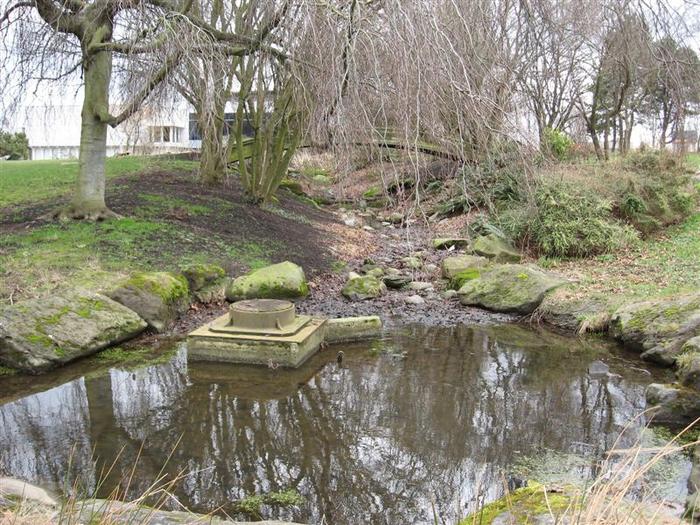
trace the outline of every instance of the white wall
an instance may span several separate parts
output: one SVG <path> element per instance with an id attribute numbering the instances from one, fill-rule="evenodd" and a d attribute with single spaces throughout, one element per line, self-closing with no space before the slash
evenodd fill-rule
<path id="1" fill-rule="evenodd" d="M 18 112 L 14 128 L 19 131 L 24 131 L 28 137 L 32 160 L 57 159 L 76 159 L 79 154 L 81 123 L 81 94 L 77 97 L 44 103 L 33 99 L 33 105 L 28 105 Z M 145 154 L 172 153 L 193 149 L 188 139 L 190 107 L 183 102 L 167 111 L 146 107 L 136 115 L 116 128 L 108 128 L 107 145 L 107 155 L 112 156 L 125 152 Z M 180 128 L 178 141 L 152 141 L 150 128 L 154 126 L 167 126 Z"/>

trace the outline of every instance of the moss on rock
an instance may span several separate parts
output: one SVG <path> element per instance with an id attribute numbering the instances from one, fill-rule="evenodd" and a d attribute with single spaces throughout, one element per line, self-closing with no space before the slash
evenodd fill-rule
<path id="1" fill-rule="evenodd" d="M 481 273 L 481 269 L 477 268 L 468 268 L 470 269 L 463 270 L 457 273 L 450 281 L 450 289 L 458 290 L 467 282 L 480 277 Z"/>
<path id="2" fill-rule="evenodd" d="M 546 293 L 563 284 L 562 279 L 537 269 L 522 265 L 507 264 L 498 266 L 482 271 L 478 278 L 467 281 L 459 290 L 460 302 L 465 305 L 476 306 L 499 312 L 510 312 L 526 314 L 533 312 L 542 301 Z"/>
<path id="3" fill-rule="evenodd" d="M 464 271 L 487 266 L 489 261 L 485 257 L 470 255 L 457 255 L 444 258 L 441 263 L 441 273 L 444 278 L 450 280 L 454 278 L 459 273 Z"/>
<path id="4" fill-rule="evenodd" d="M 673 365 L 685 342 L 700 334 L 700 292 L 677 297 L 647 301 L 625 305 L 614 312 L 610 325 L 610 334 L 628 347 L 641 353 L 641 358 L 669 366 Z"/>
<path id="5" fill-rule="evenodd" d="M 309 288 L 302 268 L 292 262 L 286 261 L 277 264 L 261 268 L 233 280 L 226 288 L 226 298 L 230 301 L 257 298 L 286 299 L 304 297 L 309 294 Z"/>
<path id="6" fill-rule="evenodd" d="M 146 323 L 134 312 L 109 298 L 90 292 L 79 291 L 26 302 L 0 310 L 0 363 L 11 368 L 31 373 L 39 373 L 136 336 L 145 329 Z"/>
<path id="7" fill-rule="evenodd" d="M 371 276 L 352 277 L 347 281 L 341 292 L 342 295 L 353 301 L 358 301 L 376 298 L 382 295 L 386 292 L 386 284 L 375 277 Z"/>
<path id="8" fill-rule="evenodd" d="M 187 311 L 189 304 L 189 287 L 187 279 L 182 275 L 177 275 L 167 272 L 144 272 L 133 275 L 114 290 L 107 293 L 109 297 L 135 312 L 157 331 L 163 331 L 182 314 Z"/>
<path id="9" fill-rule="evenodd" d="M 489 504 L 485 505 L 481 509 L 460 521 L 460 525 L 490 525 L 495 522 L 501 522 L 515 525 L 537 523 L 541 517 L 557 516 L 563 514 L 571 505 L 571 498 L 564 493 L 559 492 L 555 493 L 548 492 L 543 485 L 536 483 L 531 483 L 524 487 L 516 490 Z"/>
<path id="10" fill-rule="evenodd" d="M 190 265 L 182 269 L 182 274 L 187 280 L 191 291 L 195 292 L 224 278 L 226 274 L 224 269 L 218 265 L 212 264 L 199 263 Z"/>
<path id="11" fill-rule="evenodd" d="M 507 241 L 492 234 L 478 237 L 474 242 L 471 249 L 474 254 L 486 257 L 498 263 L 511 263 L 520 262 L 522 255 L 511 245 Z"/>

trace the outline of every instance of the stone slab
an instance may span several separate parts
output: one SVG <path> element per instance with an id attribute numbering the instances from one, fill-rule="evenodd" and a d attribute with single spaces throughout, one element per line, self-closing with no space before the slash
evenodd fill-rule
<path id="1" fill-rule="evenodd" d="M 381 335 L 383 326 L 380 317 L 376 316 L 365 316 L 363 317 L 351 317 L 345 318 L 329 319 L 326 324 L 326 337 L 325 341 L 330 344 L 354 341 L 360 339 L 375 337 Z"/>

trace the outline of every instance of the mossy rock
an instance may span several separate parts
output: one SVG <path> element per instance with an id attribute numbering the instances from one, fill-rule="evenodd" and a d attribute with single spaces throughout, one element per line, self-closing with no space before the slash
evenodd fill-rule
<path id="1" fill-rule="evenodd" d="M 290 261 L 280 263 L 258 269 L 233 280 L 226 288 L 226 298 L 230 301 L 258 298 L 279 299 L 287 299 L 305 297 L 310 291 L 302 268 Z"/>
<path id="2" fill-rule="evenodd" d="M 492 234 L 478 237 L 474 242 L 471 249 L 474 254 L 486 257 L 494 262 L 501 263 L 513 263 L 521 261 L 522 255 L 511 245 L 503 239 Z"/>
<path id="3" fill-rule="evenodd" d="M 78 358 L 90 355 L 103 349 L 134 337 L 143 331 L 147 325 L 135 312 L 103 295 L 91 292 L 78 291 L 24 302 L 0 310 L 0 364 L 29 373 L 40 373 Z"/>
<path id="4" fill-rule="evenodd" d="M 222 302 L 225 298 L 225 291 L 227 282 L 224 269 L 217 265 L 211 264 L 195 264 L 185 267 L 182 272 L 189 284 L 191 293 L 198 302 L 205 303 Z"/>
<path id="5" fill-rule="evenodd" d="M 468 281 L 459 290 L 460 302 L 464 305 L 480 307 L 499 312 L 507 312 L 526 314 L 533 312 L 542 301 L 546 293 L 562 285 L 564 281 L 557 277 L 537 269 L 522 265 L 506 264 L 484 269 L 479 277 Z"/>
<path id="6" fill-rule="evenodd" d="M 586 296 L 581 297 L 572 292 L 571 287 L 563 286 L 545 296 L 537 311 L 538 319 L 548 324 L 568 332 L 577 333 L 605 332 L 608 328 L 611 314 L 605 301 L 597 298 Z"/>
<path id="7" fill-rule="evenodd" d="M 520 488 L 493 502 L 486 505 L 476 512 L 460 521 L 460 525 L 471 525 L 475 524 L 488 525 L 506 523 L 515 525 L 541 523 L 548 523 L 551 515 L 557 516 L 564 514 L 571 505 L 571 498 L 560 491 L 548 493 L 543 485 L 536 483 L 531 483 L 526 487 Z"/>
<path id="8" fill-rule="evenodd" d="M 469 255 L 455 255 L 443 259 L 441 263 L 441 273 L 444 278 L 450 280 L 454 278 L 458 273 L 470 270 L 482 268 L 488 265 L 489 262 L 487 258 L 479 256 Z"/>
<path id="9" fill-rule="evenodd" d="M 358 301 L 377 298 L 386 293 L 386 286 L 384 282 L 373 276 L 362 276 L 349 279 L 341 291 L 342 295 L 353 301 Z"/>
<path id="10" fill-rule="evenodd" d="M 640 352 L 642 358 L 668 366 L 673 366 L 685 342 L 700 334 L 700 292 L 667 299 L 659 299 L 625 305 L 614 312 L 611 319 L 610 334 L 632 350 Z"/>
<path id="11" fill-rule="evenodd" d="M 225 276 L 225 270 L 220 266 L 213 264 L 198 263 L 190 265 L 182 269 L 182 273 L 188 282 L 190 291 L 195 292 L 202 289 L 207 286 L 222 280 Z"/>
<path id="12" fill-rule="evenodd" d="M 385 285 L 389 288 L 396 289 L 401 289 L 405 287 L 413 280 L 410 275 L 406 275 L 399 273 L 393 273 L 383 277 L 383 281 Z"/>
<path id="13" fill-rule="evenodd" d="M 478 268 L 468 268 L 470 269 L 463 270 L 456 274 L 450 281 L 450 289 L 454 290 L 458 290 L 467 282 L 480 277 L 482 269 Z"/>
<path id="14" fill-rule="evenodd" d="M 165 272 L 141 272 L 133 275 L 114 290 L 107 293 L 109 297 L 137 313 L 141 317 L 155 330 L 161 332 L 170 327 L 173 322 L 189 308 L 190 301 L 188 280 L 183 276 Z"/>

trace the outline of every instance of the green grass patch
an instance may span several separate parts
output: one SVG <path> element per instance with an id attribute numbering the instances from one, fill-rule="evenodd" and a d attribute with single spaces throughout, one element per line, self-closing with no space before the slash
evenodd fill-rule
<path id="1" fill-rule="evenodd" d="M 215 234 L 203 236 L 171 222 L 137 218 L 127 218 L 119 220 L 91 223 L 78 221 L 43 226 L 33 230 L 0 236 L 0 278 L 0 298 L 10 296 L 17 287 L 26 295 L 39 295 L 62 285 L 92 289 L 101 289 L 115 284 L 127 275 L 137 271 L 176 270 L 184 265 L 230 259 L 243 266 L 255 269 L 269 264 L 281 244 L 270 241 L 231 241 Z"/>
<path id="2" fill-rule="evenodd" d="M 700 289 L 700 212 L 696 212 L 682 223 L 666 229 L 663 233 L 639 242 L 632 248 L 592 259 L 578 260 L 562 260 L 557 266 L 557 271 L 572 277 L 576 281 L 550 295 L 542 305 L 546 308 L 556 307 L 555 303 L 590 303 L 595 306 L 589 314 L 596 318 L 612 312 L 622 304 L 654 298 L 694 292 Z"/>
<path id="3" fill-rule="evenodd" d="M 143 194 L 138 197 L 147 204 L 136 209 L 137 214 L 152 217 L 162 217 L 164 213 L 181 210 L 191 215 L 205 215 L 213 212 L 212 207 L 200 204 L 193 203 L 177 197 L 164 195 L 150 194 Z"/>
<path id="4" fill-rule="evenodd" d="M 0 164 L 0 208 L 18 204 L 24 204 L 67 195 L 73 190 L 79 170 L 78 160 L 48 160 L 44 161 L 8 161 Z M 197 163 L 192 161 L 176 160 L 166 157 L 125 156 L 108 158 L 106 162 L 106 178 L 108 179 L 153 169 L 158 169 L 178 171 L 190 171 L 196 168 Z"/>

